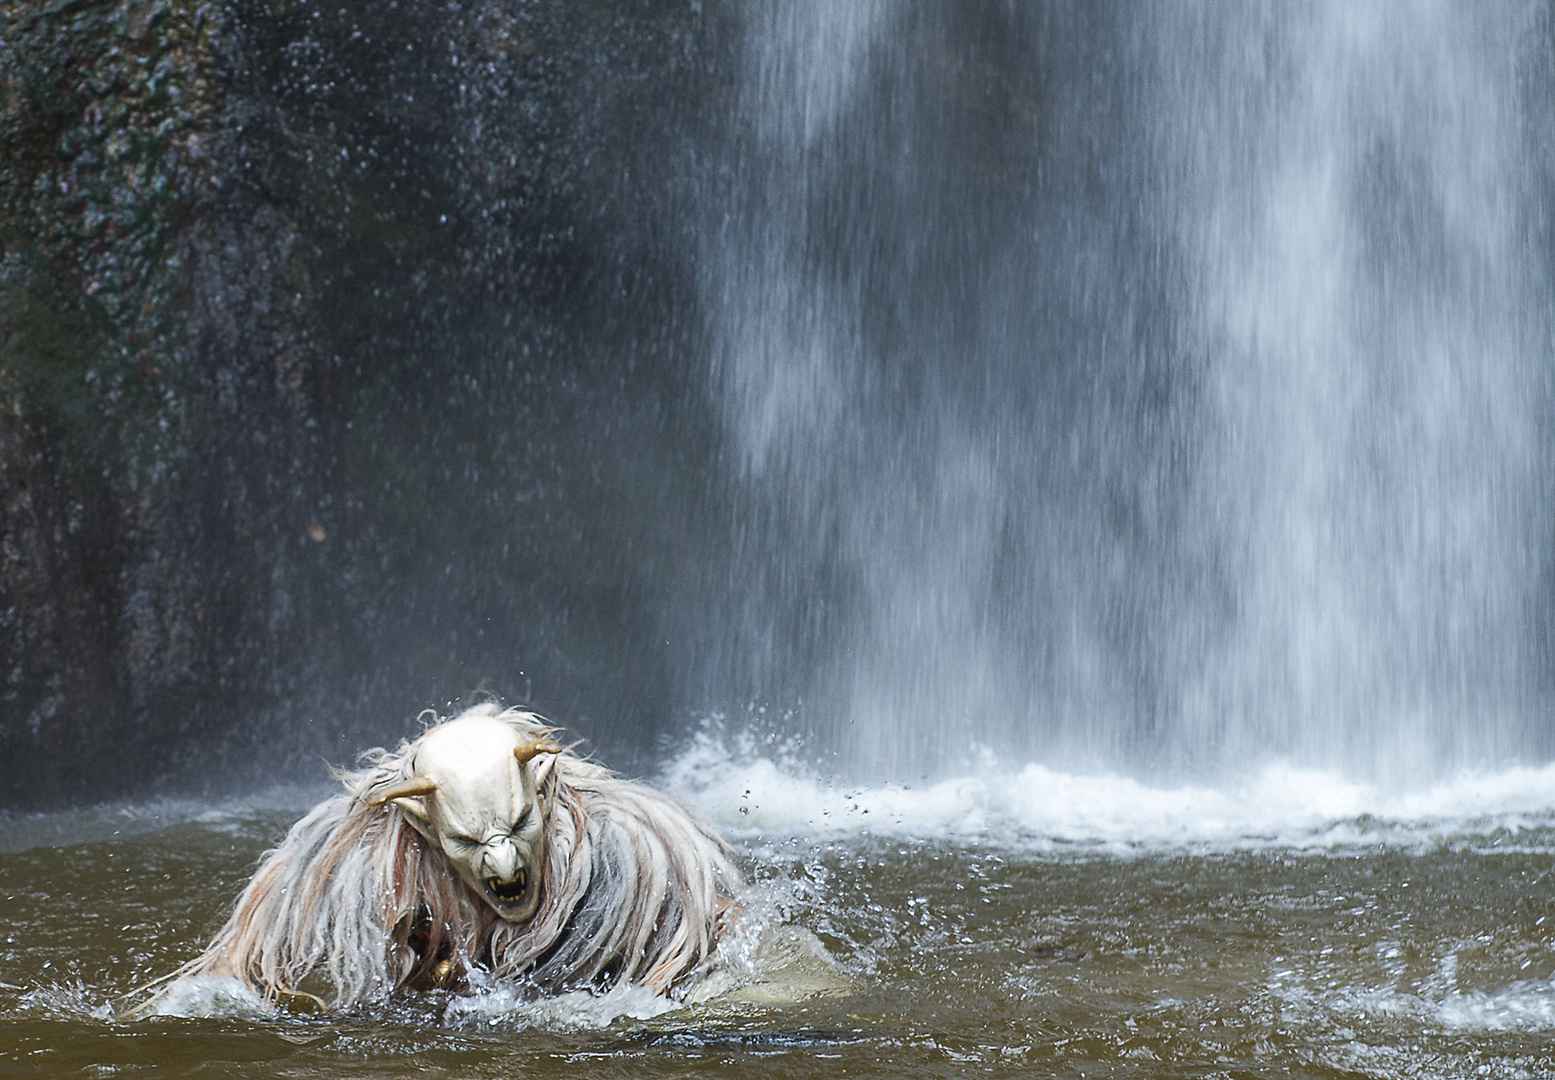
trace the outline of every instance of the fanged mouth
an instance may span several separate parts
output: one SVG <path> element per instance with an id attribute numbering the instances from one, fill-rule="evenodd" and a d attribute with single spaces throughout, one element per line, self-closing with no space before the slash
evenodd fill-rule
<path id="1" fill-rule="evenodd" d="M 494 876 L 486 879 L 486 886 L 492 895 L 502 904 L 513 904 L 523 899 L 527 890 L 527 870 L 520 868 L 513 879 L 505 881 Z"/>

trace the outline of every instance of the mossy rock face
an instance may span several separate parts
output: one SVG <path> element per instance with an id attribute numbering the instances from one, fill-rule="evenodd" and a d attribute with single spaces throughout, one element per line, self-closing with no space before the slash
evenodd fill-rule
<path id="1" fill-rule="evenodd" d="M 209 75 L 218 23 L 194 3 L 0 3 L 0 360 L 0 475 L 5 541 L 0 577 L 8 659 L 0 700 L 0 736 L 6 751 L 0 798 L 17 803 L 124 786 L 97 767 L 114 745 L 139 738 L 124 727 L 134 699 L 188 666 L 195 642 L 173 608 L 154 611 L 145 591 L 170 562 L 155 538 L 185 449 L 181 430 L 189 359 L 183 332 L 177 224 L 195 214 L 208 180 L 206 141 L 215 110 Z"/>
<path id="2" fill-rule="evenodd" d="M 192 212 L 214 182 L 207 166 L 215 97 L 210 76 L 218 20 L 197 4 L 163 1 L 11 3 L 0 5 L 5 44 L 0 49 L 0 140 L 7 149 L 0 161 L 0 316 L 5 348 L 2 394 L 17 414 L 55 425 L 74 472 L 95 474 L 122 464 L 136 468 L 138 481 L 153 481 L 158 462 L 177 450 L 181 382 L 187 367 L 177 301 L 180 276 L 173 244 L 177 223 Z"/>
<path id="3" fill-rule="evenodd" d="M 417 711 L 483 689 L 536 703 L 621 751 L 650 744 L 665 716 L 659 605 L 704 532 L 713 430 L 700 380 L 690 280 L 669 159 L 693 137 L 684 103 L 705 96 L 711 74 L 689 62 L 707 29 L 684 3 L 392 3 L 352 7 L 260 0 L 0 1 L 0 511 L 5 516 L 0 582 L 7 664 L 0 685 L 0 804 L 29 805 L 253 779 L 294 761 L 341 758 L 406 730 Z"/>

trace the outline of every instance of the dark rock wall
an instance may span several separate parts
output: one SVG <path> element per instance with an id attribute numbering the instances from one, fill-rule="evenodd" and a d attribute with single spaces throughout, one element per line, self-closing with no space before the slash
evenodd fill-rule
<path id="1" fill-rule="evenodd" d="M 0 804 L 29 805 L 252 781 L 321 753 L 334 760 L 407 730 L 416 711 L 481 691 L 535 702 L 621 761 L 650 746 L 671 718 L 659 606 L 688 561 L 709 557 L 717 450 L 705 396 L 686 235 L 699 107 L 724 92 L 717 27 L 686 3 L 230 3 L 0 2 L 0 407 L 0 498 L 5 520 L 0 592 L 6 662 L 0 700 Z"/>

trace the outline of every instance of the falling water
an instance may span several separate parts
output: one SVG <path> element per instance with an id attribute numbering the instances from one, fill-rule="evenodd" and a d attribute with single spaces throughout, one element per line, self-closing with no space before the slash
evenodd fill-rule
<path id="1" fill-rule="evenodd" d="M 1213 196 L 1179 200 L 1184 231 L 1201 255 L 1190 269 L 1190 332 L 1207 358 L 1204 398 L 1217 426 L 1194 509 L 1201 520 L 1225 522 L 1214 539 L 1236 584 L 1233 630 L 1184 688 L 1184 713 L 1196 740 L 1243 758 L 1261 744 L 1328 764 L 1357 761 L 1381 772 L 1406 775 L 1535 749 L 1549 688 L 1541 609 L 1548 605 L 1548 500 L 1540 483 L 1550 330 L 1543 175 L 1529 131 L 1524 79 L 1537 38 L 1531 12 L 1475 12 L 1449 4 L 1418 3 L 1389 9 L 1320 4 L 1293 21 L 1266 16 L 1245 29 L 1267 47 L 1226 55 L 1213 86 L 1187 86 L 1173 107 L 1209 122 L 1168 128 L 1167 139 L 1194 148 L 1183 181 Z M 1254 148 L 1251 160 L 1216 160 L 1215 145 Z M 1243 87 L 1257 87 L 1252 109 L 1241 104 Z"/>
<path id="2" fill-rule="evenodd" d="M 1404 783 L 1550 751 L 1550 499 L 1543 480 L 1550 404 L 1548 26 L 1533 3 L 1472 7 L 1425 0 L 1401 5 L 1093 5 L 771 4 L 751 9 L 728 189 L 704 232 L 703 277 L 737 518 L 736 553 L 705 679 L 792 719 L 854 771 L 902 777 L 956 766 L 975 746 L 1052 763 L 1229 775 L 1273 757 Z"/>

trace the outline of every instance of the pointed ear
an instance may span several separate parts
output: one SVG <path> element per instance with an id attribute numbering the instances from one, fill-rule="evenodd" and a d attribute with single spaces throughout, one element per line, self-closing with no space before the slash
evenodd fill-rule
<path id="1" fill-rule="evenodd" d="M 534 766 L 531 775 L 537 792 L 544 797 L 549 797 L 548 781 L 554 774 L 556 757 L 563 752 L 563 746 L 548 738 L 526 740 L 514 748 L 514 754 L 521 770 L 532 761 L 539 759 Z"/>
<path id="2" fill-rule="evenodd" d="M 441 848 L 441 843 L 430 822 L 430 816 L 424 798 L 416 796 L 404 796 L 390 800 L 402 813 L 405 822 L 425 841 L 434 847 Z"/>
<path id="3" fill-rule="evenodd" d="M 423 827 L 429 823 L 429 812 L 422 797 L 413 796 L 402 796 L 389 800 L 404 813 L 409 822 L 420 831 L 424 831 Z"/>
<path id="4" fill-rule="evenodd" d="M 368 805 L 376 807 L 391 802 L 402 811 L 408 821 L 417 832 L 430 839 L 429 822 L 429 812 L 423 797 L 437 791 L 436 782 L 424 777 L 413 777 L 398 782 L 382 789 L 367 799 Z"/>
<path id="5" fill-rule="evenodd" d="M 555 784 L 558 776 L 557 765 L 560 755 L 548 753 L 536 760 L 533 766 L 533 777 L 537 793 L 548 803 L 554 793 Z"/>

